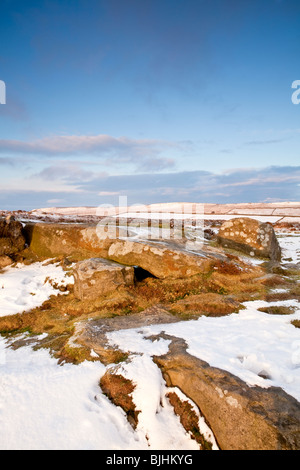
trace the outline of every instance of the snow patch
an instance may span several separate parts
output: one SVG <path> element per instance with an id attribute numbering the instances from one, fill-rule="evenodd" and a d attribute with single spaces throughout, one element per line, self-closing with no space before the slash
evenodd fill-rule
<path id="1" fill-rule="evenodd" d="M 0 316 L 12 315 L 28 311 L 41 305 L 52 295 L 62 294 L 57 287 L 65 286 L 74 282 L 73 277 L 68 277 L 67 274 L 58 263 L 52 265 L 47 262 L 39 262 L 28 265 L 18 264 L 14 267 L 7 267 L 0 275 Z"/>

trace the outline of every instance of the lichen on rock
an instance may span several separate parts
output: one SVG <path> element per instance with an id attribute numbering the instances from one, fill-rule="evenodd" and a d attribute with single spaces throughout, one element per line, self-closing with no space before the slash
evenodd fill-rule
<path id="1" fill-rule="evenodd" d="M 220 226 L 218 237 L 218 241 L 222 246 L 230 248 L 250 254 L 252 256 L 257 256 L 270 259 L 271 261 L 278 262 L 281 260 L 281 250 L 274 230 L 271 224 L 267 223 L 263 223 L 255 219 L 244 217 L 242 218 L 237 218 L 226 221 Z"/>

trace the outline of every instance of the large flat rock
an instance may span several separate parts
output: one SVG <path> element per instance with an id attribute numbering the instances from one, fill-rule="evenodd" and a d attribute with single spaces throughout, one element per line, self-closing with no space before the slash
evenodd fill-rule
<path id="1" fill-rule="evenodd" d="M 191 276 L 196 274 L 208 272 L 212 267 L 218 258 L 222 257 L 222 255 L 209 249 L 202 249 L 195 252 L 191 252 L 187 250 L 182 246 L 174 245 L 164 242 L 160 242 L 121 240 L 116 240 L 110 246 L 108 250 L 108 258 L 123 264 L 140 266 L 141 267 L 156 277 L 161 279 L 170 278 L 182 278 Z"/>
<path id="2" fill-rule="evenodd" d="M 49 258 L 61 256 L 70 256 L 77 257 L 78 261 L 94 257 L 107 259 L 129 266 L 139 266 L 159 278 L 180 278 L 208 272 L 216 261 L 225 257 L 221 250 L 204 245 L 193 244 L 193 242 L 162 240 L 153 241 L 149 240 L 138 240 L 122 237 L 122 231 L 119 238 L 110 238 L 95 225 L 38 223 L 38 224 L 27 224 L 27 236 L 31 250 L 41 258 Z"/>

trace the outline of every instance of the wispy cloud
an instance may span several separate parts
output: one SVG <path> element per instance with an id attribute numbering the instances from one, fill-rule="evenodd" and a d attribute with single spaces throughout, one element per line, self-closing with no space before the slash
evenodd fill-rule
<path id="1" fill-rule="evenodd" d="M 144 203 L 176 201 L 191 202 L 214 202 L 218 203 L 233 202 L 258 202 L 270 198 L 288 200 L 300 200 L 300 188 L 296 186 L 300 181 L 300 167 L 292 168 L 279 169 L 269 168 L 230 173 L 225 175 L 201 171 L 154 175 L 150 177 L 146 174 L 138 177 L 134 175 L 129 178 L 130 184 L 128 184 L 128 177 L 110 177 L 98 182 L 104 188 L 121 189 L 122 194 L 127 194 L 132 201 Z M 95 182 L 91 181 L 85 185 L 81 185 L 80 190 L 85 186 L 91 190 L 94 188 Z"/>
<path id="2" fill-rule="evenodd" d="M 29 178 L 40 179 L 47 181 L 59 181 L 72 182 L 73 185 L 76 182 L 83 182 L 95 178 L 95 173 L 91 171 L 87 171 L 83 169 L 78 165 L 65 163 L 66 164 L 54 165 L 45 168 L 39 172 L 32 175 Z M 102 176 L 106 175 L 103 172 Z"/>
<path id="3" fill-rule="evenodd" d="M 50 156 L 85 154 L 95 154 L 102 155 L 119 154 L 141 156 L 149 156 L 149 154 L 156 154 L 166 147 L 176 147 L 176 144 L 160 140 L 142 139 L 133 139 L 126 137 L 114 137 L 102 134 L 93 136 L 84 135 L 58 136 L 53 136 L 28 142 L 24 141 L 0 139 L 0 153 L 6 152 L 27 154 L 26 153 Z"/>
<path id="4" fill-rule="evenodd" d="M 216 173 L 204 171 L 192 171 L 168 173 L 136 173 L 116 176 L 100 173 L 87 172 L 79 167 L 70 166 L 67 173 L 67 165 L 63 168 L 61 164 L 57 167 L 54 165 L 27 180 L 19 180 L 4 186 L 0 189 L 0 203 L 3 208 L 9 208 L 18 209 L 23 208 L 26 200 L 27 209 L 54 205 L 48 201 L 61 200 L 64 206 L 85 205 L 97 206 L 103 204 L 118 204 L 118 196 L 126 195 L 130 204 L 148 204 L 158 202 L 199 202 L 226 203 L 284 201 L 300 201 L 300 166 L 294 167 L 285 167 L 247 168 L 228 170 L 223 173 Z"/>
<path id="5" fill-rule="evenodd" d="M 201 171 L 171 173 L 112 176 L 94 179 L 80 185 L 79 190 L 98 191 L 101 187 L 102 195 L 105 191 L 117 192 L 128 195 L 135 202 L 143 203 L 160 202 L 188 201 L 225 203 L 226 202 L 260 202 L 268 199 L 277 200 L 300 200 L 300 167 L 274 167 L 263 168 L 236 169 L 219 174 L 211 172 Z"/>
<path id="6" fill-rule="evenodd" d="M 44 138 L 31 141 L 27 141 L 3 139 L 0 140 L 0 154 L 10 155 L 14 158 L 36 157 L 37 158 L 50 158 L 91 157 L 94 161 L 94 163 L 99 162 L 108 167 L 116 167 L 120 165 L 125 165 L 130 169 L 136 171 L 160 171 L 173 168 L 175 167 L 175 159 L 164 156 L 164 152 L 172 150 L 174 152 L 179 151 L 185 147 L 184 143 L 167 141 L 154 139 L 135 139 L 124 136 L 122 137 L 115 137 L 108 135 L 101 134 L 97 135 L 76 135 L 54 136 Z M 54 168 L 48 168 L 42 176 L 50 178 Z"/>
<path id="7" fill-rule="evenodd" d="M 167 169 L 170 169 L 175 167 L 175 160 L 170 158 L 166 158 L 160 157 L 162 158 L 150 158 L 142 160 L 138 166 L 137 170 L 142 171 L 146 171 L 155 172 Z"/>
<path id="8" fill-rule="evenodd" d="M 286 140 L 287 139 L 267 139 L 265 140 L 255 140 L 249 141 L 244 143 L 245 146 L 251 146 L 264 145 L 277 144 L 282 142 Z"/>
<path id="9" fill-rule="evenodd" d="M 12 166 L 14 165 L 14 161 L 10 158 L 2 157 L 0 157 L 0 166 Z"/>

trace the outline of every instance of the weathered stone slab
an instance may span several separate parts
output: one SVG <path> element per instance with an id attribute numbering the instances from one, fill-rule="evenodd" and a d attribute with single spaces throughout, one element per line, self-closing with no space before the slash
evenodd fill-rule
<path id="1" fill-rule="evenodd" d="M 96 225 L 72 224 L 42 223 L 27 223 L 25 229 L 30 249 L 34 253 L 41 258 L 49 258 L 61 256 L 73 256 L 79 259 L 86 259 L 94 256 L 101 257 L 106 257 L 108 248 L 111 242 L 109 239 L 100 239 Z"/>
<path id="2" fill-rule="evenodd" d="M 73 339 L 79 344 L 90 349 L 93 349 L 103 363 L 106 365 L 117 362 L 119 362 L 115 359 L 126 354 L 115 346 L 108 344 L 107 333 L 120 330 L 128 329 L 139 328 L 155 324 L 166 324 L 179 322 L 180 318 L 175 316 L 160 306 L 155 305 L 141 312 L 123 316 L 116 316 L 111 318 L 91 319 L 76 324 Z"/>
<path id="3" fill-rule="evenodd" d="M 242 218 L 236 218 L 224 222 L 220 228 L 218 236 L 218 242 L 222 245 L 226 247 L 235 249 L 239 251 L 245 252 L 253 256 L 257 256 L 269 258 L 273 261 L 280 261 L 281 257 L 281 251 L 274 229 L 270 224 L 261 222 L 251 218 L 244 217 Z"/>
<path id="4" fill-rule="evenodd" d="M 108 258 L 127 265 L 139 266 L 148 271 L 156 277 L 161 279 L 168 278 L 182 278 L 201 273 L 206 273 L 211 269 L 217 258 L 220 255 L 211 251 L 197 250 L 197 253 L 193 253 L 177 246 L 174 246 L 168 243 L 153 243 L 149 241 L 145 242 L 125 240 L 116 240 L 110 246 L 108 250 Z"/>
<path id="5" fill-rule="evenodd" d="M 168 386 L 178 387 L 190 398 L 196 403 L 213 432 L 217 442 L 221 450 L 300 450 L 300 405 L 298 401 L 278 387 L 263 388 L 256 386 L 250 387 L 240 379 L 227 371 L 212 367 L 207 363 L 189 354 L 184 340 L 166 335 L 159 335 L 172 341 L 169 347 L 169 352 L 163 356 L 156 356 L 154 359 L 161 369 Z"/>
<path id="6" fill-rule="evenodd" d="M 120 286 L 128 286 L 134 284 L 134 268 L 132 267 L 126 266 L 107 260 L 99 258 L 92 258 L 77 263 L 73 269 L 74 281 L 74 293 L 75 297 L 81 300 L 86 299 L 96 299 L 103 295 L 113 291 Z"/>
<path id="7" fill-rule="evenodd" d="M 38 223 L 36 224 L 27 224 L 27 234 L 30 250 L 41 258 L 49 258 L 61 256 L 74 256 L 79 260 L 97 257 L 108 259 L 123 264 L 131 266 L 139 266 L 159 278 L 166 278 L 171 277 L 180 278 L 208 271 L 216 260 L 224 257 L 219 250 L 208 247 L 193 252 L 186 249 L 184 244 L 177 244 L 167 241 L 154 242 L 149 240 L 133 240 L 129 238 L 115 238 L 105 237 L 105 233 L 96 226 L 91 226 L 72 224 L 56 224 Z"/>

